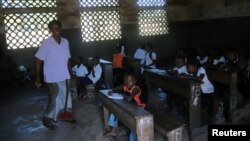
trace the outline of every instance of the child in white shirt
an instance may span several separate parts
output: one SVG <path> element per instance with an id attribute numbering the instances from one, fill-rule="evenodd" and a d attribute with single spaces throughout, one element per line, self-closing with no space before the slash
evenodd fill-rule
<path id="1" fill-rule="evenodd" d="M 72 69 L 73 75 L 74 75 L 79 78 L 84 77 L 88 74 L 88 72 L 87 67 L 83 64 L 83 60 L 82 57 L 77 57 L 76 60 L 76 65 L 74 65 L 74 67 Z"/>
<path id="2" fill-rule="evenodd" d="M 156 53 L 152 50 L 152 45 L 151 43 L 147 43 L 145 47 L 145 49 L 147 53 L 146 55 L 144 68 L 148 69 L 152 69 L 156 68 L 156 61 L 157 57 Z"/>
<path id="3" fill-rule="evenodd" d="M 196 58 L 200 63 L 202 65 L 206 64 L 208 60 L 208 56 L 207 56 L 204 48 L 200 47 L 199 49 L 198 47 L 198 50 Z"/>
<path id="4" fill-rule="evenodd" d="M 187 70 L 185 63 L 185 57 L 179 56 L 177 56 L 175 60 L 175 64 L 176 66 L 177 67 L 173 68 L 174 73 L 179 74 L 184 74 L 188 71 Z"/>
<path id="5" fill-rule="evenodd" d="M 82 82 L 84 78 L 88 73 L 87 67 L 83 64 L 83 61 L 82 57 L 77 57 L 76 60 L 76 65 L 74 65 L 73 69 L 72 67 L 72 72 L 75 77 L 73 77 L 73 82 L 74 80 L 76 85 L 77 91 L 77 95 L 79 99 L 82 99 L 84 95 L 82 93 L 82 86 L 80 86 L 84 84 Z"/>
<path id="6" fill-rule="evenodd" d="M 189 60 L 188 60 L 186 65 L 187 67 L 187 74 L 192 76 L 202 81 L 201 88 L 201 101 L 203 109 L 205 109 L 206 112 L 210 112 L 209 113 L 213 118 L 214 114 L 215 105 L 214 102 L 214 87 L 212 83 L 209 80 L 207 76 L 206 72 L 204 68 L 199 66 L 199 63 L 197 59 L 191 59 Z M 207 110 L 209 111 L 206 111 Z"/>
<path id="7" fill-rule="evenodd" d="M 138 48 L 134 54 L 134 58 L 139 59 L 141 60 L 141 64 L 142 66 L 145 62 L 147 52 L 145 50 L 145 45 L 142 45 L 142 46 Z"/>
<path id="8" fill-rule="evenodd" d="M 88 76 L 84 77 L 83 78 L 81 81 L 81 83 L 85 85 L 92 84 L 96 84 L 99 79 L 101 78 L 102 72 L 102 68 L 100 64 L 100 58 L 98 57 L 94 57 L 92 60 L 92 66 L 90 74 Z"/>

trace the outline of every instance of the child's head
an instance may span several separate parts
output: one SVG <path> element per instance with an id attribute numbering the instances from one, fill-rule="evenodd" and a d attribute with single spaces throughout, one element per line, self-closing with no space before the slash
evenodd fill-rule
<path id="1" fill-rule="evenodd" d="M 213 55 L 215 59 L 219 59 L 222 55 L 222 51 L 221 48 L 217 47 L 213 50 L 213 54 L 211 55 Z"/>
<path id="2" fill-rule="evenodd" d="M 145 43 L 145 50 L 146 52 L 150 52 L 152 49 L 152 44 L 151 43 L 147 43 L 146 45 Z"/>
<path id="3" fill-rule="evenodd" d="M 199 46 L 197 49 L 197 55 L 200 56 L 205 56 L 206 54 L 205 47 L 203 46 Z"/>
<path id="4" fill-rule="evenodd" d="M 186 57 L 187 55 L 186 51 L 184 49 L 180 48 L 177 50 L 177 56 L 182 56 Z"/>
<path id="5" fill-rule="evenodd" d="M 226 55 L 227 59 L 231 62 L 235 60 L 237 55 L 237 51 L 233 48 L 229 48 L 231 49 L 228 49 Z"/>
<path id="6" fill-rule="evenodd" d="M 121 53 L 121 45 L 116 45 L 114 49 L 115 53 Z"/>
<path id="7" fill-rule="evenodd" d="M 128 87 L 128 88 L 132 88 L 136 83 L 136 79 L 134 74 L 131 72 L 129 72 L 125 74 L 124 77 L 124 85 Z"/>
<path id="8" fill-rule="evenodd" d="M 82 64 L 83 61 L 82 57 L 77 57 L 76 60 L 76 64 L 78 65 Z"/>
<path id="9" fill-rule="evenodd" d="M 197 71 L 199 67 L 199 61 L 197 59 L 193 58 L 189 59 L 188 60 L 186 66 L 187 66 L 187 70 L 189 74 L 195 74 Z"/>
<path id="10" fill-rule="evenodd" d="M 96 56 L 94 57 L 93 57 L 92 61 L 93 65 L 95 65 L 99 64 L 100 60 L 100 57 Z"/>
<path id="11" fill-rule="evenodd" d="M 179 56 L 177 56 L 175 60 L 175 64 L 177 68 L 179 68 L 185 65 L 185 57 Z"/>
<path id="12" fill-rule="evenodd" d="M 144 50 L 145 50 L 145 48 L 146 44 L 142 44 L 140 48 Z"/>

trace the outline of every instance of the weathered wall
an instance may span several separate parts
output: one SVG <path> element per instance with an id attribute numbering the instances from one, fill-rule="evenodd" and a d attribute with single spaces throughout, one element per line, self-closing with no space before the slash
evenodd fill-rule
<path id="1" fill-rule="evenodd" d="M 250 29 L 250 16 L 246 16 L 248 17 L 227 18 L 220 19 L 206 20 L 195 21 L 189 22 L 187 23 L 188 33 L 189 36 L 187 36 L 188 42 L 188 46 L 192 47 L 196 47 L 200 45 L 203 45 L 209 48 L 218 47 L 225 48 L 223 49 L 230 47 L 234 47 L 241 51 L 241 52 L 249 57 L 250 57 L 249 47 L 250 45 L 250 35 L 249 37 Z"/>
<path id="2" fill-rule="evenodd" d="M 170 22 L 169 25 L 170 29 L 169 34 L 165 35 L 154 36 L 144 37 L 139 36 L 137 17 L 137 13 L 139 9 L 136 5 L 136 0 L 121 0 L 120 3 L 121 24 L 122 30 L 122 37 L 126 38 L 127 44 L 127 54 L 131 56 L 137 48 L 143 43 L 152 42 L 153 46 L 158 53 L 160 57 L 174 55 L 177 47 L 182 47 L 186 45 L 186 37 L 187 29 L 184 22 Z M 111 60 L 113 52 L 113 47 L 121 41 L 119 40 L 114 40 L 94 42 L 84 43 L 82 41 L 81 36 L 79 12 L 81 10 L 78 5 L 78 0 L 59 0 L 57 3 L 57 7 L 58 19 L 62 22 L 63 28 L 63 36 L 69 40 L 71 52 L 73 57 L 78 56 L 82 56 L 85 58 L 97 55 L 105 59 Z M 7 50 L 8 54 L 10 54 L 17 63 L 18 65 L 23 64 L 26 66 L 33 68 L 35 63 L 34 55 L 38 48 L 27 48 L 25 49 L 11 50 Z M 1 46 L 6 47 L 5 43 L 4 30 L 0 33 L 1 41 Z M 105 8 L 100 8 L 101 10 L 105 10 Z M 92 8 L 87 10 L 93 10 Z"/>
<path id="3" fill-rule="evenodd" d="M 185 5 L 181 4 L 176 4 L 178 5 L 171 6 L 171 2 L 170 4 L 171 10 L 173 7 L 172 13 L 174 14 L 170 18 L 171 21 L 183 21 L 200 20 L 213 19 L 226 18 L 239 17 L 246 16 L 250 16 L 250 1 L 248 0 L 189 0 Z M 171 1 L 175 1 L 173 0 L 168 0 Z"/>
<path id="4" fill-rule="evenodd" d="M 177 0 L 169 0 L 169 4 L 166 8 L 168 12 L 169 26 L 169 34 L 165 35 L 144 37 L 139 36 L 137 17 L 136 15 L 139 9 L 136 5 L 135 0 L 121 0 L 120 7 L 122 30 L 122 37 L 126 38 L 128 55 L 132 55 L 136 48 L 143 43 L 148 42 L 152 42 L 160 57 L 171 56 L 175 53 L 176 49 L 180 47 L 194 47 L 200 44 L 206 44 L 208 47 L 218 45 L 225 47 L 229 45 L 235 44 L 242 48 L 240 50 L 246 50 L 249 45 L 248 35 L 249 31 L 250 2 L 247 0 Z M 79 56 L 87 57 L 97 55 L 110 60 L 112 56 L 112 49 L 120 40 L 113 40 L 97 42 L 83 43 L 81 39 L 80 22 L 79 13 L 80 9 L 78 5 L 78 0 L 58 0 L 58 6 L 56 10 L 58 13 L 58 18 L 63 24 L 63 36 L 67 38 L 70 42 L 72 57 Z M 29 67 L 33 67 L 35 58 L 34 57 L 37 48 L 26 48 L 28 49 L 10 50 L 6 50 L 14 59 L 19 64 L 23 64 Z M 0 6 L 0 46 L 6 49 L 5 38 L 3 24 L 3 13 Z"/>

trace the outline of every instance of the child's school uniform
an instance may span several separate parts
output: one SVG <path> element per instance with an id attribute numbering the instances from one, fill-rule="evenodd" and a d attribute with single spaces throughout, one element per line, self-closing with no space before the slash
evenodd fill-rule
<path id="1" fill-rule="evenodd" d="M 177 71 L 178 74 L 186 74 L 187 73 L 187 69 L 185 64 L 184 66 L 183 66 L 179 68 L 175 67 L 173 70 Z"/>
<path id="2" fill-rule="evenodd" d="M 140 87 L 135 85 L 136 86 L 134 86 L 130 89 L 129 89 L 125 86 L 124 85 L 123 90 L 125 93 L 132 94 L 132 93 L 135 88 L 139 88 L 140 92 L 133 97 L 134 100 L 138 106 L 144 109 L 145 109 L 146 105 L 147 104 L 143 103 L 140 97 L 141 95 L 141 91 Z"/>
<path id="3" fill-rule="evenodd" d="M 202 80 L 201 89 L 201 99 L 202 107 L 206 107 L 207 107 L 209 111 L 206 112 L 209 112 L 212 117 L 214 113 L 213 109 L 214 111 L 214 97 L 213 99 L 214 88 L 213 84 L 210 82 L 207 76 L 205 69 L 203 67 L 199 67 L 197 72 L 196 77 L 200 77 L 203 73 L 204 75 L 204 76 Z M 205 108 L 201 108 L 203 109 Z M 206 108 L 205 109 L 206 111 Z"/>
<path id="4" fill-rule="evenodd" d="M 93 69 L 94 69 L 94 73 L 92 70 L 89 75 L 85 77 L 82 78 L 85 78 L 81 80 L 83 84 L 87 85 L 88 84 L 96 84 L 97 82 L 101 77 L 102 72 L 102 68 L 100 64 L 96 64 L 98 65 L 95 65 Z"/>
<path id="5" fill-rule="evenodd" d="M 203 58 L 202 58 L 199 56 L 196 57 L 197 59 L 200 63 L 202 65 L 206 63 L 207 63 L 208 59 L 208 56 L 206 56 Z"/>
<path id="6" fill-rule="evenodd" d="M 222 56 L 218 59 L 214 59 L 213 64 L 214 65 L 218 65 L 220 63 L 225 64 L 225 60 L 224 56 Z"/>
<path id="7" fill-rule="evenodd" d="M 122 70 L 123 66 L 123 61 L 124 57 L 121 53 L 117 53 L 113 55 L 113 68 L 114 82 L 114 86 L 117 87 L 117 86 L 122 85 L 123 81 L 123 68 Z"/>
<path id="8" fill-rule="evenodd" d="M 88 71 L 85 65 L 81 64 L 80 66 L 76 65 L 72 68 L 73 74 L 77 76 L 78 77 L 85 77 L 88 73 Z"/>
<path id="9" fill-rule="evenodd" d="M 148 52 L 146 55 L 145 61 L 146 65 L 146 68 L 152 68 L 152 69 L 156 68 L 156 66 L 155 62 L 157 58 L 157 56 L 155 52 L 151 51 L 152 52 Z M 153 63 L 153 65 L 149 66 L 149 65 Z"/>
<path id="10" fill-rule="evenodd" d="M 138 48 L 135 53 L 134 56 L 134 58 L 139 59 L 141 60 L 141 64 L 144 64 L 145 62 L 147 52 L 143 49 L 142 48 Z"/>

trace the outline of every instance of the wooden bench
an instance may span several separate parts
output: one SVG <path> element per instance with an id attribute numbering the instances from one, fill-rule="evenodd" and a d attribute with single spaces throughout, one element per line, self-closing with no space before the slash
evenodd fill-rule
<path id="1" fill-rule="evenodd" d="M 132 104 L 125 100 L 110 99 L 105 95 L 100 92 L 99 93 L 100 99 L 103 105 L 104 115 L 104 123 L 105 127 L 108 127 L 108 119 L 111 111 L 121 122 L 131 130 L 135 132 L 137 136 L 137 140 L 140 141 L 154 141 L 154 128 L 153 115 L 148 112 L 145 110 L 139 107 L 134 104 Z"/>
<path id="2" fill-rule="evenodd" d="M 220 69 L 208 67 L 206 67 L 206 72 L 208 77 L 211 82 L 215 82 L 221 84 L 223 84 L 229 87 L 229 90 L 227 94 L 225 95 L 226 103 L 225 102 L 226 106 L 225 107 L 226 115 L 230 118 L 231 113 L 235 111 L 240 103 L 241 103 L 241 96 L 238 90 L 238 86 L 237 88 L 238 82 L 238 72 L 236 71 L 227 71 Z"/>
<path id="3" fill-rule="evenodd" d="M 155 125 L 155 129 L 165 136 L 167 137 L 168 141 L 182 141 L 183 137 L 183 132 L 185 125 L 185 123 L 180 121 L 173 117 L 172 117 L 165 113 L 155 113 L 154 115 Z"/>
<path id="4" fill-rule="evenodd" d="M 152 70 L 145 70 L 144 73 L 145 80 L 147 84 L 148 90 L 148 109 L 154 116 L 156 129 L 164 135 L 168 137 L 168 140 L 181 141 L 182 137 L 180 137 L 182 133 L 184 127 L 186 123 L 184 121 L 178 120 L 174 117 L 172 117 L 165 112 L 161 111 L 159 106 L 154 104 L 156 103 L 160 103 L 157 101 L 158 88 L 160 88 L 165 89 L 170 92 L 169 94 L 177 95 L 184 98 L 186 100 L 187 100 L 189 106 L 188 109 L 189 116 L 188 120 L 189 130 L 191 134 L 191 138 L 195 129 L 197 129 L 202 126 L 201 125 L 201 117 L 200 94 L 200 85 L 201 83 L 197 81 L 183 79 L 158 71 L 157 72 Z M 158 116 L 160 112 L 162 116 Z M 176 134 L 172 135 L 170 135 L 174 133 Z"/>

